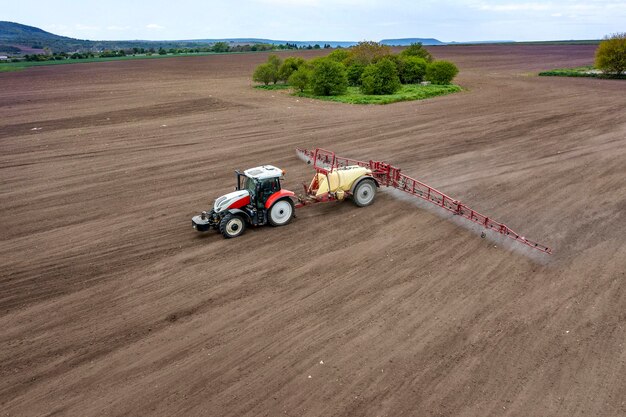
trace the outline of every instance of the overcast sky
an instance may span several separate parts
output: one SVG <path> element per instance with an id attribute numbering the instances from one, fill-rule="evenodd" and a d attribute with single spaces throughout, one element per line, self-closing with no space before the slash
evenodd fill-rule
<path id="1" fill-rule="evenodd" d="M 626 0 L 560 0 L 544 2 L 535 1 L 493 0 L 478 1 L 470 0 L 254 0 L 224 1 L 200 0 L 153 0 L 145 3 L 128 0 L 23 0 L 19 1 L 3 0 L 0 9 L 0 19 L 36 26 L 57 34 L 83 39 L 102 40 L 140 39 L 155 40 L 248 37 L 266 38 L 284 40 L 380 40 L 386 38 L 421 37 L 433 37 L 443 41 L 598 39 L 610 33 L 626 31 Z"/>

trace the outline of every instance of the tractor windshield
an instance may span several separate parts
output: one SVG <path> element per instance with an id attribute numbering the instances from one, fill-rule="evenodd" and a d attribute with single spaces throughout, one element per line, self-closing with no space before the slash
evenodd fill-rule
<path id="1" fill-rule="evenodd" d="M 254 179 L 249 177 L 244 177 L 243 190 L 247 190 L 252 196 L 254 193 L 256 188 L 256 184 Z"/>

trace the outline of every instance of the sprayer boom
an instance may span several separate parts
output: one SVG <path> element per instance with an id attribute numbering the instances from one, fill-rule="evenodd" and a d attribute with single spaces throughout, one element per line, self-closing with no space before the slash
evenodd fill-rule
<path id="1" fill-rule="evenodd" d="M 351 166 L 359 166 L 370 170 L 372 176 L 380 185 L 394 188 L 424 200 L 443 209 L 465 218 L 486 228 L 497 232 L 522 244 L 545 253 L 551 254 L 551 248 L 528 239 L 517 233 L 504 224 L 496 221 L 472 209 L 459 201 L 454 199 L 430 186 L 423 183 L 402 173 L 400 169 L 387 163 L 379 161 L 372 161 L 366 162 L 338 156 L 333 152 L 322 149 L 309 150 L 297 148 L 297 153 L 304 159 L 313 164 L 317 172 L 326 174 L 340 168 Z"/>

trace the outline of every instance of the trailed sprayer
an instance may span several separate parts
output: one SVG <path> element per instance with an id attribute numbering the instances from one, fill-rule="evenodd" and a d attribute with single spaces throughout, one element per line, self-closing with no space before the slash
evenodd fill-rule
<path id="1" fill-rule="evenodd" d="M 507 226 L 470 208 L 466 205 L 427 185 L 402 173 L 401 169 L 382 161 L 362 161 L 338 156 L 333 152 L 322 149 L 309 150 L 296 148 L 299 156 L 313 166 L 315 173 L 310 184 L 303 184 L 304 194 L 298 196 L 293 192 L 282 188 L 281 182 L 284 178 L 284 171 L 272 165 L 265 165 L 243 171 L 236 171 L 236 184 L 235 191 L 215 199 L 212 210 L 204 211 L 192 219 L 192 228 L 202 232 L 212 229 L 218 230 L 225 238 L 233 238 L 241 235 L 247 226 L 260 226 L 268 224 L 272 226 L 284 226 L 291 221 L 297 208 L 319 203 L 349 199 L 358 207 L 366 207 L 374 202 L 378 187 L 391 187 L 467 219 L 487 229 L 501 234 L 531 248 L 550 254 L 551 248 L 528 239 L 515 232 Z"/>

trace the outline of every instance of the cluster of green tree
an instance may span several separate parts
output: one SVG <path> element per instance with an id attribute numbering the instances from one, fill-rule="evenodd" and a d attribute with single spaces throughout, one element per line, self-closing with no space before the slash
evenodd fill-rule
<path id="1" fill-rule="evenodd" d="M 249 52 L 260 51 L 283 50 L 298 49 L 297 45 L 288 43 L 275 45 L 276 44 L 264 43 L 250 43 L 230 45 L 228 42 L 217 42 L 205 52 L 215 52 L 219 53 L 236 52 Z"/>
<path id="2" fill-rule="evenodd" d="M 304 49 L 308 50 L 319 49 L 329 49 L 333 47 L 331 45 L 326 43 L 322 46 L 321 46 L 318 44 L 310 45 L 312 44 L 307 45 L 303 45 L 298 48 L 296 46 L 296 49 Z"/>
<path id="3" fill-rule="evenodd" d="M 122 50 L 106 50 L 100 53 L 98 57 L 105 58 L 118 57 L 122 57 L 127 55 L 125 51 L 121 49 Z"/>
<path id="4" fill-rule="evenodd" d="M 284 82 L 302 92 L 310 89 L 314 94 L 323 96 L 344 94 L 349 86 L 359 87 L 362 93 L 376 95 L 392 94 L 400 89 L 402 84 L 416 84 L 425 80 L 435 84 L 445 85 L 450 84 L 458 73 L 458 69 L 453 63 L 446 61 L 434 61 L 430 53 L 419 43 L 412 44 L 399 54 L 392 54 L 390 47 L 374 42 L 361 42 L 355 46 L 348 49 L 336 49 L 327 56 L 306 61 L 298 57 L 289 57 L 282 61 L 275 55 L 270 55 L 267 62 L 259 65 L 254 71 L 253 80 L 265 84 Z"/>
<path id="5" fill-rule="evenodd" d="M 624 33 L 617 33 L 606 37 L 599 45 L 596 51 L 595 62 L 596 68 L 602 70 L 604 74 L 610 77 L 620 77 L 626 70 L 626 32 Z"/>
<path id="6" fill-rule="evenodd" d="M 87 59 L 99 57 L 105 58 L 108 57 L 113 57 L 126 56 L 126 54 L 123 50 L 121 51 L 104 51 L 99 54 L 95 54 L 90 52 L 74 53 L 68 53 L 64 52 L 49 54 L 37 54 L 25 55 L 23 58 L 24 61 L 32 62 L 55 61 L 71 59 Z M 19 61 L 19 59 L 14 59 L 14 61 Z"/>

